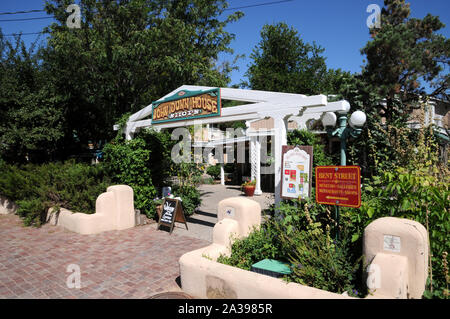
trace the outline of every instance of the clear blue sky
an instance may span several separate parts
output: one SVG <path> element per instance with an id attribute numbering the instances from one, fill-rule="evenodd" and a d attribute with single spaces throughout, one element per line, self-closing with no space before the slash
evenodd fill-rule
<path id="1" fill-rule="evenodd" d="M 241 20 L 228 26 L 226 30 L 237 35 L 231 46 L 237 54 L 245 54 L 247 58 L 239 60 L 238 65 L 240 69 L 232 74 L 232 84 L 236 84 L 245 79 L 244 74 L 250 61 L 250 55 L 253 49 L 260 39 L 260 32 L 263 25 L 284 22 L 293 27 L 297 30 L 305 42 L 315 42 L 325 48 L 324 53 L 328 67 L 354 72 L 359 72 L 363 63 L 363 57 L 360 53 L 360 49 L 370 40 L 366 21 L 370 13 L 365 12 L 368 4 L 377 4 L 383 6 L 383 0 L 294 0 L 289 2 L 242 9 L 245 15 Z M 450 12 L 450 0 L 408 0 L 411 5 L 411 17 L 422 18 L 428 13 L 439 16 L 441 20 L 446 26 L 442 33 L 449 38 Z M 0 26 L 4 34 L 20 32 L 39 32 L 53 20 L 49 19 L 14 22 L 0 22 Z M 14 1 L 0 1 L 0 12 L 39 9 L 43 9 L 44 0 L 18 0 Z M 278 0 L 229 0 L 229 8 L 272 2 Z M 0 15 L 0 20 L 46 16 L 44 12 L 31 14 L 9 15 Z M 24 40 L 29 44 L 37 39 L 39 35 L 24 35 Z M 231 55 L 222 55 L 221 60 L 233 60 Z M 225 14 L 232 12 L 228 10 Z"/>

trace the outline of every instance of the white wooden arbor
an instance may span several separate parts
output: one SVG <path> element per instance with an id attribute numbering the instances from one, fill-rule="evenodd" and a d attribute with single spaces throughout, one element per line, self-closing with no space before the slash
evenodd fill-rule
<path id="1" fill-rule="evenodd" d="M 282 146 L 287 144 L 287 130 L 289 117 L 295 116 L 297 121 L 312 118 L 320 119 L 326 112 L 348 111 L 351 105 L 346 101 L 328 102 L 325 95 L 308 96 L 297 94 L 250 90 L 227 88 L 220 88 L 221 99 L 249 103 L 236 106 L 222 108 L 220 117 L 209 117 L 200 119 L 192 119 L 153 124 L 151 118 L 153 105 L 151 104 L 130 116 L 125 128 L 126 139 L 132 139 L 135 132 L 140 129 L 152 127 L 158 129 L 184 127 L 197 125 L 201 120 L 201 124 L 210 124 L 246 120 L 248 127 L 250 122 L 273 117 L 275 127 L 271 130 L 262 132 L 248 128 L 246 133 L 250 140 L 250 151 L 252 178 L 256 179 L 257 185 L 255 194 L 261 194 L 260 183 L 260 138 L 262 134 L 272 135 L 274 144 L 275 203 L 279 203 L 280 199 L 281 178 Z M 182 90 L 195 91 L 205 91 L 214 89 L 214 87 L 183 85 L 160 99 L 159 101 L 171 96 Z M 227 144 L 226 139 L 221 144 Z M 222 171 L 222 183 L 223 181 L 223 169 Z"/>

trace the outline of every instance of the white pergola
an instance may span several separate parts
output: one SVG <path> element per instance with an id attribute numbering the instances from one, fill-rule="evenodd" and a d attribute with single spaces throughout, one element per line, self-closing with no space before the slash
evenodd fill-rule
<path id="1" fill-rule="evenodd" d="M 248 103 L 241 105 L 221 108 L 221 116 L 201 118 L 201 124 L 211 124 L 247 120 L 247 128 L 253 121 L 271 118 L 275 121 L 273 129 L 261 131 L 248 128 L 246 132 L 246 139 L 250 139 L 250 152 L 252 179 L 256 180 L 256 195 L 261 194 L 260 181 L 260 166 L 261 162 L 260 155 L 261 146 L 260 139 L 262 135 L 272 135 L 274 147 L 275 200 L 276 204 L 281 200 L 280 195 L 281 182 L 282 146 L 287 144 L 287 133 L 288 121 L 292 117 L 298 122 L 306 122 L 309 118 L 320 119 L 327 112 L 349 111 L 350 105 L 346 100 L 332 102 L 328 102 L 327 97 L 323 95 L 308 96 L 297 94 L 227 88 L 220 88 L 220 95 L 221 99 Z M 153 124 L 151 118 L 153 105 L 151 104 L 129 117 L 125 130 L 126 139 L 132 139 L 135 132 L 140 129 L 151 127 L 158 130 L 166 128 L 186 127 L 199 124 L 199 119 L 191 119 Z M 216 88 L 211 87 L 183 85 L 160 99 L 160 101 L 182 90 L 195 91 L 206 91 Z M 238 141 L 236 138 L 231 141 L 225 139 L 217 143 L 225 144 Z M 223 164 L 221 177 L 224 184 Z"/>

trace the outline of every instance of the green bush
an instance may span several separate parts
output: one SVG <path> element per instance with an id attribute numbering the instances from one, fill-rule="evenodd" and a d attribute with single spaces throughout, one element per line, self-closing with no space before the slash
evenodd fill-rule
<path id="1" fill-rule="evenodd" d="M 274 259 L 281 259 L 281 247 L 276 237 L 277 233 L 270 223 L 267 223 L 262 225 L 260 229 L 255 229 L 250 233 L 248 237 L 241 239 L 236 239 L 233 243 L 231 256 L 227 257 L 222 254 L 217 260 L 218 262 L 226 264 L 250 271 L 252 265 L 257 262 L 267 258 Z"/>
<path id="2" fill-rule="evenodd" d="M 289 145 L 306 145 L 313 146 L 313 167 L 319 166 L 332 165 L 332 161 L 331 156 L 326 153 L 324 143 L 321 141 L 319 136 L 309 131 L 305 130 L 294 130 L 287 133 L 287 141 Z"/>
<path id="3" fill-rule="evenodd" d="M 64 163 L 52 163 L 39 165 L 33 164 L 18 166 L 0 163 L 0 194 L 4 195 L 17 203 L 18 207 L 17 214 L 23 218 L 25 225 L 30 225 L 39 226 L 44 223 L 48 208 L 55 206 L 64 207 L 70 210 L 85 213 L 95 213 L 95 199 L 110 186 L 111 182 L 109 178 L 105 173 L 104 165 L 90 165 L 79 163 L 72 161 L 68 161 Z"/>
<path id="4" fill-rule="evenodd" d="M 183 185 L 184 186 L 175 185 L 172 190 L 174 197 L 181 197 L 182 201 L 182 205 L 185 215 L 189 216 L 195 213 L 195 209 L 200 206 L 201 202 L 200 193 L 195 186 Z"/>
<path id="5" fill-rule="evenodd" d="M 146 214 L 150 218 L 154 218 L 156 213 L 155 204 L 153 200 L 156 195 L 156 190 L 152 182 L 151 171 L 150 166 L 152 165 L 150 149 L 146 147 L 145 139 L 140 138 L 136 138 L 129 141 L 122 139 L 117 139 L 108 144 L 104 148 L 104 163 L 108 172 L 115 184 L 124 184 L 133 188 L 134 196 L 134 202 L 135 208 Z"/>
<path id="6" fill-rule="evenodd" d="M 247 238 L 237 240 L 233 243 L 231 256 L 220 256 L 217 261 L 226 264 L 249 270 L 252 264 L 267 258 L 280 260 L 290 264 L 292 273 L 283 278 L 290 282 L 294 282 L 329 291 L 339 293 L 346 291 L 351 295 L 355 296 L 363 293 L 358 274 L 360 267 L 361 253 L 354 255 L 351 246 L 351 241 L 345 228 L 341 234 L 342 239 L 337 243 L 331 239 L 330 225 L 325 223 L 328 219 L 331 224 L 331 219 L 326 212 L 316 211 L 311 214 L 307 203 L 296 201 L 282 202 L 278 208 L 278 212 L 262 225 L 260 229 L 254 229 Z"/>
<path id="7" fill-rule="evenodd" d="M 358 261 L 353 263 L 348 246 L 348 237 L 343 237 L 337 242 L 332 240 L 329 231 L 323 232 L 321 223 L 311 223 L 305 230 L 299 231 L 292 231 L 289 235 L 285 232 L 280 232 L 280 241 L 282 241 L 283 250 L 287 255 L 291 265 L 292 272 L 287 279 L 294 282 L 313 287 L 337 293 L 342 293 L 346 291 L 351 295 L 357 295 L 355 287 L 358 286 L 356 272 L 359 267 Z"/>
<path id="8" fill-rule="evenodd" d="M 207 170 L 207 174 L 208 174 L 215 179 L 219 179 L 220 175 L 220 166 L 219 164 L 215 164 L 217 165 L 208 166 Z"/>
<path id="9" fill-rule="evenodd" d="M 379 177 L 375 177 L 370 185 L 365 187 L 367 195 L 361 206 L 362 220 L 354 221 L 365 226 L 379 217 L 390 216 L 414 220 L 425 226 L 428 230 L 431 252 L 429 280 L 432 276 L 432 288 L 430 282 L 426 296 L 433 296 L 432 290 L 437 290 L 441 292 L 433 293 L 435 297 L 448 294 L 448 270 L 445 265 L 448 261 L 448 253 L 450 249 L 448 238 L 450 231 L 450 217 L 448 204 L 450 200 L 449 186 L 450 182 L 448 172 L 440 176 L 437 168 L 430 170 L 429 168 L 415 169 L 398 168 L 393 172 L 385 172 Z"/>

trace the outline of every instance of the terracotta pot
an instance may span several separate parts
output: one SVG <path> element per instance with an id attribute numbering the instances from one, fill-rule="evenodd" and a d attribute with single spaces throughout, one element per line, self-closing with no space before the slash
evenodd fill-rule
<path id="1" fill-rule="evenodd" d="M 246 196 L 251 197 L 254 195 L 255 190 L 255 186 L 244 186 L 243 189 Z"/>

